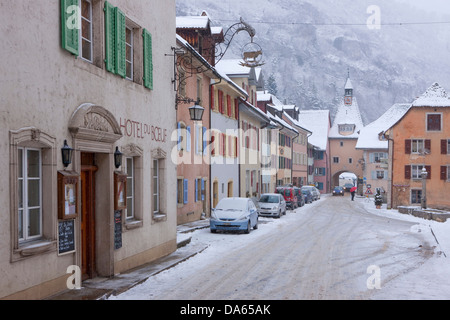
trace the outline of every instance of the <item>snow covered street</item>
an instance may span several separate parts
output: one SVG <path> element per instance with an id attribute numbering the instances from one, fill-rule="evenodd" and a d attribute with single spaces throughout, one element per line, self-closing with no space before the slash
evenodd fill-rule
<path id="1" fill-rule="evenodd" d="M 322 196 L 321 200 L 289 212 L 280 219 L 260 218 L 259 229 L 248 234 L 210 233 L 209 228 L 193 232 L 190 246 L 203 243 L 210 245 L 206 250 L 181 264 L 150 278 L 145 282 L 116 297 L 109 299 L 160 300 L 287 300 L 314 299 L 450 299 L 450 222 L 438 223 L 400 214 L 395 210 L 375 209 L 373 202 L 359 197 L 353 203 L 349 197 Z"/>

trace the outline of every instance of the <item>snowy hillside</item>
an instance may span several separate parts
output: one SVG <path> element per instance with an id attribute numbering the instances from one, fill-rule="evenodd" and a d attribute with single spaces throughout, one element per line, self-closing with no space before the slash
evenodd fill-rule
<path id="1" fill-rule="evenodd" d="M 329 109 L 333 117 L 344 91 L 348 67 L 365 125 L 374 120 L 395 103 L 411 102 L 428 88 L 432 83 L 437 82 L 445 88 L 450 89 L 450 24 L 409 24 L 413 22 L 450 21 L 450 16 L 435 16 L 399 2 L 388 0 L 378 0 L 377 4 L 381 10 L 381 30 L 370 30 L 366 24 L 368 17 L 367 8 L 374 3 L 370 0 L 320 0 L 275 0 L 271 1 L 251 0 L 244 1 L 238 0 L 219 1 L 203 0 L 178 0 L 177 5 L 177 15 L 197 15 L 206 9 L 215 26 L 223 26 L 225 30 L 241 17 L 255 28 L 257 33 L 255 40 L 264 50 L 264 72 L 266 80 L 272 73 L 276 80 L 279 100 L 297 104 L 302 109 Z M 240 57 L 241 48 L 250 41 L 243 32 L 236 37 L 232 48 L 227 54 L 226 58 Z"/>

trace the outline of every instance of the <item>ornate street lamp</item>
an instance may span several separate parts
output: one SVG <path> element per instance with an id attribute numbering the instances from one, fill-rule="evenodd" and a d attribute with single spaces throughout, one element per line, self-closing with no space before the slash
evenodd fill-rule
<path id="1" fill-rule="evenodd" d="M 118 169 L 122 164 L 122 158 L 123 154 L 119 151 L 119 147 L 116 147 L 116 150 L 114 154 L 114 161 L 116 169 Z"/>
<path id="2" fill-rule="evenodd" d="M 428 175 L 428 171 L 427 173 L 425 166 L 422 170 L 421 174 L 422 182 L 422 192 L 421 205 L 422 209 L 426 209 L 427 208 L 426 191 L 426 182 Z"/>
<path id="3" fill-rule="evenodd" d="M 192 121 L 202 121 L 203 116 L 205 109 L 199 105 L 199 100 L 197 100 L 194 105 L 195 106 L 190 107 L 189 110 L 190 117 Z"/>
<path id="4" fill-rule="evenodd" d="M 70 165 L 72 161 L 72 157 L 74 149 L 70 148 L 67 143 L 67 140 L 64 140 L 64 146 L 61 148 L 62 160 L 64 167 L 66 168 Z"/>

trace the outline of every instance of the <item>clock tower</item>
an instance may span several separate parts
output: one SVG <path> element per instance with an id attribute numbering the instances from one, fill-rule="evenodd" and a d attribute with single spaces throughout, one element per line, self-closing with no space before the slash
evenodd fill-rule
<path id="1" fill-rule="evenodd" d="M 346 106 L 352 105 L 353 101 L 353 87 L 350 79 L 350 75 L 348 73 L 347 83 L 346 81 L 345 90 L 344 102 Z"/>

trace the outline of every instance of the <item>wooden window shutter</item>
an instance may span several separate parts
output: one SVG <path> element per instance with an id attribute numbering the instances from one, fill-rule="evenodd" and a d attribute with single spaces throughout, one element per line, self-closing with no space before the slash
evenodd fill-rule
<path id="1" fill-rule="evenodd" d="M 441 166 L 440 177 L 440 179 L 446 181 L 447 179 L 447 166 Z"/>
<path id="2" fill-rule="evenodd" d="M 411 140 L 407 139 L 406 141 L 405 139 L 405 154 L 411 154 Z"/>
<path id="3" fill-rule="evenodd" d="M 144 46 L 144 76 L 143 78 L 145 87 L 151 90 L 153 90 L 153 68 L 152 47 L 152 35 L 145 29 L 143 30 Z"/>
<path id="4" fill-rule="evenodd" d="M 219 102 L 218 100 L 219 106 L 219 112 L 223 114 L 224 114 L 223 97 L 223 93 L 220 89 L 218 92 L 218 96 Z"/>
<path id="5" fill-rule="evenodd" d="M 406 180 L 410 180 L 411 178 L 411 165 L 405 165 L 405 178 Z"/>
<path id="6" fill-rule="evenodd" d="M 79 0 L 61 0 L 61 40 L 62 48 L 66 50 L 74 55 L 79 56 L 79 28 L 77 28 L 78 22 L 78 9 L 72 12 L 73 6 L 79 7 Z"/>
<path id="7" fill-rule="evenodd" d="M 215 110 L 215 91 L 213 87 L 211 89 L 211 109 L 214 110 Z"/>
<path id="8" fill-rule="evenodd" d="M 227 96 L 227 114 L 230 118 L 232 113 L 231 106 L 231 98 L 228 94 Z"/>
<path id="9" fill-rule="evenodd" d="M 441 153 L 442 155 L 446 155 L 448 152 L 447 148 L 448 142 L 448 140 L 441 140 Z"/>
<path id="10" fill-rule="evenodd" d="M 186 131 L 186 150 L 187 152 L 191 152 L 191 127 L 189 126 L 187 126 Z"/>
<path id="11" fill-rule="evenodd" d="M 211 137 L 211 144 L 210 142 L 211 148 L 211 156 L 213 156 L 214 158 L 215 154 L 215 134 L 213 133 Z"/>
<path id="12" fill-rule="evenodd" d="M 235 99 L 235 119 L 238 120 L 239 118 L 239 104 L 238 99 Z"/>
<path id="13" fill-rule="evenodd" d="M 116 70 L 116 43 L 115 45 L 116 37 L 116 12 L 115 8 L 110 3 L 106 1 L 104 10 L 105 12 L 105 51 L 106 59 L 105 57 L 106 70 L 115 74 Z"/>
<path id="14" fill-rule="evenodd" d="M 187 204 L 188 202 L 188 180 L 186 179 L 184 179 L 184 183 L 183 183 L 184 188 L 183 193 L 183 200 L 184 204 Z"/>
<path id="15" fill-rule="evenodd" d="M 115 50 L 116 56 L 115 73 L 125 78 L 126 76 L 126 19 L 124 13 L 120 9 L 116 7 L 115 10 Z"/>
<path id="16" fill-rule="evenodd" d="M 427 139 L 424 141 L 425 153 L 426 151 L 428 155 L 429 154 L 431 153 L 431 140 Z"/>
<path id="17" fill-rule="evenodd" d="M 425 166 L 425 168 L 428 174 L 427 176 L 427 180 L 431 179 L 431 166 Z"/>

